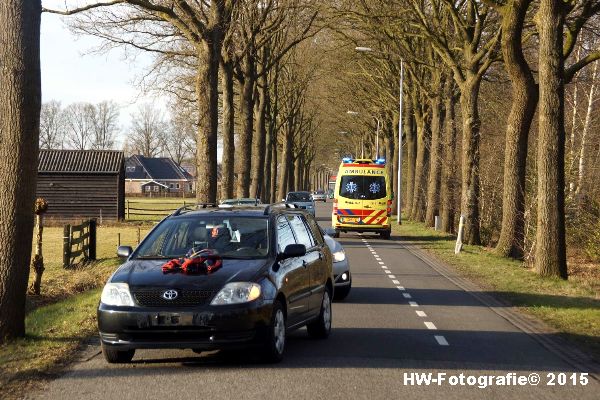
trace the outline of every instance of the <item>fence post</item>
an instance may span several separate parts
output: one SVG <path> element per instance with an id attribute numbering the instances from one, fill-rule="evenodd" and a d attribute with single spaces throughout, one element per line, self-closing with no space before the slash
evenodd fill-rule
<path id="1" fill-rule="evenodd" d="M 70 264 L 71 252 L 71 226 L 69 225 L 65 225 L 63 231 L 63 268 L 68 268 Z"/>
<path id="2" fill-rule="evenodd" d="M 96 252 L 97 234 L 97 223 L 95 219 L 90 219 L 89 222 L 89 251 L 88 249 L 89 255 L 89 259 L 92 260 L 96 260 L 97 258 Z"/>
<path id="3" fill-rule="evenodd" d="M 435 216 L 434 219 L 434 230 L 439 231 L 441 228 L 441 218 L 439 216 Z"/>
<path id="4" fill-rule="evenodd" d="M 459 226 L 456 244 L 455 247 L 455 254 L 459 254 L 462 249 L 463 243 L 463 234 L 464 230 L 465 218 L 462 214 L 459 221 Z"/>
<path id="5" fill-rule="evenodd" d="M 137 243 L 139 246 L 140 240 L 140 229 L 138 226 L 137 231 Z"/>
<path id="6" fill-rule="evenodd" d="M 128 220 L 130 219 L 129 210 L 129 200 L 126 200 L 126 219 Z"/>
<path id="7" fill-rule="evenodd" d="M 122 246 L 121 245 L 121 236 L 120 231 L 118 234 L 117 232 L 118 240 L 118 247 Z"/>

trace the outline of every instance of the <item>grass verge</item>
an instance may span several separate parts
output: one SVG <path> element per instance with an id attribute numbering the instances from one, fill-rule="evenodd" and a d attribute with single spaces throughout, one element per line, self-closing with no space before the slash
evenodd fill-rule
<path id="1" fill-rule="evenodd" d="M 0 347 L 0 385 L 2 389 L 1 398 L 21 398 L 25 391 L 38 387 L 46 381 L 56 376 L 75 356 L 83 341 L 96 331 L 96 319 L 95 312 L 98 302 L 101 289 L 97 288 L 68 298 L 59 302 L 38 308 L 29 313 L 26 318 L 27 336 Z"/>
<path id="2" fill-rule="evenodd" d="M 487 247 L 466 245 L 458 256 L 454 254 L 455 237 L 426 228 L 423 224 L 405 220 L 401 226 L 394 226 L 394 233 L 402 239 L 430 252 L 462 275 L 470 279 L 495 296 L 542 320 L 559 331 L 564 337 L 588 350 L 596 360 L 600 360 L 600 294 L 598 290 L 600 281 L 597 276 L 579 276 L 575 274 L 566 281 L 560 279 L 541 277 L 523 263 L 497 256 Z"/>

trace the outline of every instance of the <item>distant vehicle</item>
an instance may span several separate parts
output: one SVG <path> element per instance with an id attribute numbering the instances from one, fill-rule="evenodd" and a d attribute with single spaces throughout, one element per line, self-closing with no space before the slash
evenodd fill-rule
<path id="1" fill-rule="evenodd" d="M 318 190 L 314 192 L 313 191 L 312 197 L 314 201 L 321 201 L 326 202 L 327 196 L 324 190 Z"/>
<path id="2" fill-rule="evenodd" d="M 390 180 L 386 172 L 385 160 L 358 159 L 344 158 L 340 165 L 336 180 L 332 218 L 332 226 L 336 232 L 335 237 L 339 237 L 339 233 L 351 231 L 362 232 L 377 232 L 385 239 L 390 239 L 391 231 L 390 219 L 391 215 L 392 194 Z"/>
<path id="3" fill-rule="evenodd" d="M 218 349 L 256 348 L 265 360 L 272 362 L 281 361 L 284 352 L 287 332 L 306 326 L 309 336 L 326 339 L 331 330 L 333 283 L 332 256 L 316 220 L 305 212 L 294 208 L 276 207 L 238 209 L 209 207 L 201 209 L 180 209 L 159 223 L 135 250 L 127 246 L 118 247 L 117 254 L 126 260 L 109 279 L 102 292 L 97 317 L 102 349 L 106 361 L 110 363 L 125 363 L 131 361 L 137 349 L 178 348 L 191 349 L 197 352 Z"/>
<path id="4" fill-rule="evenodd" d="M 315 204 L 310 192 L 306 191 L 298 191 L 296 192 L 289 192 L 286 197 L 283 201 L 287 203 L 294 204 L 297 208 L 304 209 L 308 212 L 315 216 Z"/>
<path id="5" fill-rule="evenodd" d="M 233 199 L 226 199 L 221 201 L 220 204 L 222 206 L 246 205 L 253 206 L 251 205 L 257 206 L 262 205 L 261 200 L 256 198 L 237 198 Z"/>
<path id="6" fill-rule="evenodd" d="M 321 231 L 324 235 L 325 241 L 329 248 L 333 256 L 333 262 L 334 284 L 335 288 L 334 295 L 334 300 L 342 300 L 347 297 L 351 289 L 352 281 L 349 262 L 342 245 L 332 237 L 335 233 L 335 231 L 332 227 Z"/>

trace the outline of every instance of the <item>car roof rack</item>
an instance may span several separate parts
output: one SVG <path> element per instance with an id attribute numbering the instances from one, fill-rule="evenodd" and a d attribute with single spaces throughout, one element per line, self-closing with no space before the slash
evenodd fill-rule
<path id="1" fill-rule="evenodd" d="M 217 208 L 219 204 L 215 203 L 198 203 L 196 204 L 190 205 L 186 205 L 175 210 L 172 216 L 176 216 L 181 214 L 185 212 L 196 210 L 202 208 L 202 209 L 211 208 Z"/>
<path id="2" fill-rule="evenodd" d="M 278 202 L 280 203 L 275 203 L 267 205 L 265 208 L 264 215 L 269 215 L 273 208 L 291 208 L 295 209 L 299 208 L 294 204 L 292 203 L 282 202 Z"/>

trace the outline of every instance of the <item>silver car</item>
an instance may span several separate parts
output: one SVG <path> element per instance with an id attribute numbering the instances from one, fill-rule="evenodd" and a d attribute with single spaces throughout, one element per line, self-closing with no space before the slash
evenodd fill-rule
<path id="1" fill-rule="evenodd" d="M 304 209 L 315 217 L 315 205 L 310 192 L 304 191 L 299 191 L 295 192 L 289 192 L 286 197 L 283 201 L 290 204 L 294 204 L 297 208 Z"/>
<path id="2" fill-rule="evenodd" d="M 319 201 L 326 202 L 327 198 L 325 191 L 321 190 L 316 190 L 318 191 L 313 192 L 312 197 L 314 201 Z"/>
<path id="3" fill-rule="evenodd" d="M 338 300 L 342 300 L 347 297 L 351 289 L 352 281 L 349 262 L 342 245 L 331 236 L 333 228 L 328 228 L 323 231 L 325 242 L 329 248 L 333 256 L 334 291 L 334 299 Z"/>

